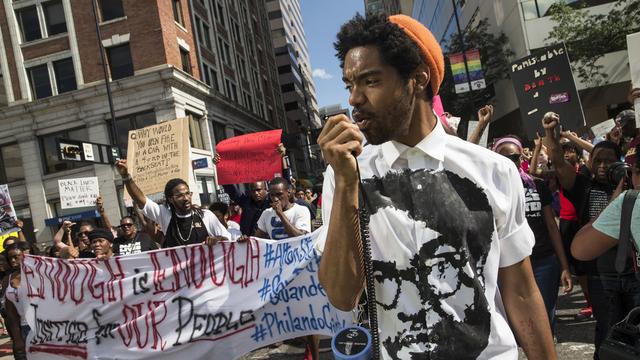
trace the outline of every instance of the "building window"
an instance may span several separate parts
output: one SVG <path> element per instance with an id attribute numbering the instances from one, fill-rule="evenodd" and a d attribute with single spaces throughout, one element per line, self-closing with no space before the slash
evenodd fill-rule
<path id="1" fill-rule="evenodd" d="M 58 158 L 58 150 L 56 144 L 56 139 L 70 139 L 84 141 L 89 141 L 88 131 L 85 127 L 72 130 L 68 130 L 40 137 L 41 152 L 42 152 L 44 170 L 45 174 L 78 168 L 90 164 L 70 161 L 60 161 Z"/>
<path id="2" fill-rule="evenodd" d="M 202 25 L 203 29 L 202 29 L 204 37 L 204 44 L 207 49 L 211 50 L 212 48 L 212 44 L 210 34 L 210 30 L 209 26 L 203 23 Z"/>
<path id="3" fill-rule="evenodd" d="M 213 128 L 214 138 L 216 142 L 217 143 L 225 139 L 226 139 L 226 135 L 225 126 L 222 124 L 217 122 L 213 122 Z"/>
<path id="4" fill-rule="evenodd" d="M 33 6 L 25 8 L 16 11 L 16 15 L 19 23 L 22 36 L 22 41 L 27 42 L 39 39 L 41 39 L 42 35 L 36 6 Z"/>
<path id="5" fill-rule="evenodd" d="M 41 65 L 29 68 L 27 70 L 28 75 L 32 93 L 36 99 L 40 99 L 48 97 L 53 95 L 51 87 L 51 83 L 47 64 L 43 64 L 45 65 Z"/>
<path id="6" fill-rule="evenodd" d="M 244 59 L 239 56 L 237 56 L 237 58 L 238 64 L 240 68 L 240 72 L 243 79 L 247 79 L 248 78 L 247 69 L 246 63 Z"/>
<path id="7" fill-rule="evenodd" d="M 196 33 L 198 42 L 206 48 L 210 50 L 212 49 L 211 37 L 209 32 L 210 30 L 209 26 L 202 21 L 199 17 L 195 17 L 196 29 Z"/>
<path id="8" fill-rule="evenodd" d="M 56 80 L 57 92 L 59 94 L 78 89 L 77 88 L 76 79 L 73 64 L 72 58 L 65 59 L 53 62 L 53 67 Z"/>
<path id="9" fill-rule="evenodd" d="M 226 25 L 224 15 L 224 10 L 221 4 L 217 2 L 216 1 L 216 6 L 217 10 L 215 15 L 216 15 L 217 20 L 222 24 L 222 26 L 226 28 Z"/>
<path id="10" fill-rule="evenodd" d="M 192 74 L 191 64 L 190 55 L 188 51 L 180 47 L 180 53 L 182 68 L 182 70 L 188 73 L 188 74 Z"/>
<path id="11" fill-rule="evenodd" d="M 253 100 L 252 96 L 250 94 L 246 92 L 244 92 L 244 94 L 245 106 L 252 112 L 254 111 L 254 107 Z"/>
<path id="12" fill-rule="evenodd" d="M 153 110 L 139 113 L 122 116 L 117 118 L 116 122 L 117 130 L 117 140 L 122 156 L 126 158 L 128 143 L 128 132 L 131 130 L 135 130 L 156 124 L 156 116 Z M 111 121 L 109 121 L 109 128 L 111 139 L 113 139 Z"/>
<path id="13" fill-rule="evenodd" d="M 296 101 L 292 102 L 285 103 L 285 110 L 288 111 L 295 110 L 299 108 L 299 106 L 298 102 L 294 102 Z"/>
<path id="14" fill-rule="evenodd" d="M 222 61 L 228 65 L 232 64 L 229 44 L 222 40 L 222 38 L 218 38 L 219 51 L 220 51 L 222 59 Z"/>
<path id="15" fill-rule="evenodd" d="M 121 45 L 106 48 L 106 49 L 110 71 L 112 80 L 114 80 L 134 75 L 134 70 L 130 50 L 129 43 Z"/>
<path id="16" fill-rule="evenodd" d="M 191 147 L 201 149 L 205 149 L 204 142 L 201 130 L 200 125 L 201 116 L 199 116 L 189 112 L 186 114 L 189 118 L 189 134 Z"/>
<path id="17" fill-rule="evenodd" d="M 4 145 L 0 146 L 0 163 L 4 165 L 0 169 L 0 183 L 5 184 L 12 182 L 21 180 L 25 178 L 21 153 L 18 144 L 11 144 L 9 145 Z"/>
<path id="18" fill-rule="evenodd" d="M 43 8 L 48 36 L 67 32 L 64 11 L 62 1 L 52 1 L 43 4 Z"/>
<path id="19" fill-rule="evenodd" d="M 26 69 L 29 79 L 30 86 L 33 98 L 39 99 L 78 89 L 77 88 L 72 58 L 67 58 L 53 62 L 31 67 Z M 56 86 L 52 88 L 52 80 L 55 81 Z"/>
<path id="20" fill-rule="evenodd" d="M 242 43 L 241 38 L 240 28 L 237 22 L 236 22 L 232 20 L 233 32 L 234 38 L 237 42 L 241 44 Z"/>
<path id="21" fill-rule="evenodd" d="M 228 79 L 225 79 L 225 84 L 226 88 L 227 96 L 235 102 L 238 102 L 237 86 Z"/>
<path id="22" fill-rule="evenodd" d="M 173 13 L 175 22 L 176 22 L 182 26 L 184 26 L 184 22 L 181 4 L 180 0 L 172 0 Z"/>
<path id="23" fill-rule="evenodd" d="M 282 18 L 282 12 L 279 10 L 275 11 L 272 11 L 268 13 L 268 18 L 271 20 L 275 19 Z M 256 27 L 257 29 L 257 26 Z"/>
<path id="24" fill-rule="evenodd" d="M 212 65 L 208 65 L 207 63 L 202 63 L 202 67 L 203 71 L 202 77 L 205 83 L 210 86 L 214 88 L 217 92 L 219 89 L 217 73 L 214 69 Z"/>
<path id="25" fill-rule="evenodd" d="M 281 91 L 284 93 L 288 92 L 295 91 L 295 87 L 294 83 L 287 83 L 289 84 L 285 84 L 281 85 Z"/>
<path id="26" fill-rule="evenodd" d="M 99 3 L 102 21 L 107 21 L 119 18 L 124 17 L 124 11 L 123 7 L 122 0 L 100 0 Z"/>

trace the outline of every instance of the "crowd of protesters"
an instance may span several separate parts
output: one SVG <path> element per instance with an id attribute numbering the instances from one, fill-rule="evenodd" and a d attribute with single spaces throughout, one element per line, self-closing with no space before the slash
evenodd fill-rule
<path id="1" fill-rule="evenodd" d="M 425 152 L 445 163 L 468 164 L 481 161 L 507 177 L 517 173 L 516 182 L 494 192 L 521 189 L 509 202 L 523 208 L 522 218 L 512 214 L 514 221 L 526 222 L 531 230 L 520 233 L 524 242 L 531 240 L 530 256 L 526 244 L 507 245 L 518 254 L 500 254 L 500 261 L 518 264 L 523 256 L 528 259 L 518 276 L 503 276 L 501 290 L 510 320 L 542 315 L 544 319 L 529 332 L 539 334 L 538 339 L 520 337 L 528 331 L 517 324 L 511 324 L 522 347 L 532 352 L 532 344 L 549 345 L 548 335 L 555 332 L 555 312 L 559 288 L 565 293 L 571 292 L 576 281 L 580 284 L 587 306 L 575 315 L 579 319 L 596 318 L 594 359 L 610 328 L 640 303 L 640 282 L 635 275 L 638 270 L 635 254 L 629 254 L 622 273 L 616 268 L 617 236 L 619 232 L 620 200 L 627 189 L 640 188 L 640 133 L 633 110 L 622 110 L 615 116 L 615 127 L 603 138 L 584 137 L 563 128 L 558 114 L 548 113 L 540 120 L 545 133 L 528 143 L 516 135 L 506 135 L 493 139 L 488 147 L 493 153 L 476 147 L 493 116 L 493 106 L 487 105 L 478 111 L 479 124 L 466 142 L 457 139 L 456 131 L 448 127 L 445 116 L 425 132 L 447 139 L 451 152 L 442 155 L 432 148 Z M 17 289 L 20 283 L 20 262 L 25 254 L 40 255 L 64 259 L 93 258 L 101 260 L 164 248 L 195 244 L 214 245 L 221 241 L 243 241 L 252 236 L 266 239 L 283 240 L 311 232 L 321 224 L 322 196 L 317 187 L 299 185 L 286 165 L 286 150 L 280 143 L 273 155 L 283 158 L 283 176 L 254 183 L 222 186 L 232 201 L 198 205 L 192 202 L 193 193 L 184 179 L 174 179 L 165 184 L 163 205 L 152 200 L 139 189 L 127 168 L 127 160 L 117 161 L 116 169 L 133 201 L 130 211 L 115 226 L 106 214 L 102 198 L 96 198 L 96 209 L 100 215 L 100 225 L 87 219 L 75 223 L 64 219 L 54 237 L 52 246 L 42 252 L 19 231 L 18 236 L 5 238 L 0 262 L 3 327 L 12 338 L 15 359 L 26 358 L 25 339 L 30 330 L 18 305 Z M 362 168 L 365 176 L 371 177 L 390 153 L 371 153 L 374 146 L 389 144 L 387 134 L 393 134 L 419 147 L 423 139 L 412 133 L 400 134 L 403 124 L 371 123 L 366 107 L 373 111 L 392 111 L 402 119 L 431 121 L 432 113 L 428 99 L 438 92 L 440 66 L 434 56 L 442 56 L 424 29 L 401 17 L 391 19 L 373 18 L 368 25 L 356 16 L 352 29 L 343 29 L 337 44 L 357 123 L 372 147 L 361 146 L 362 135 L 346 116 L 331 117 L 319 140 L 326 160 L 333 166 L 329 183 L 334 187 L 326 196 L 325 216 L 330 215 L 329 237 L 358 238 L 348 211 L 358 206 L 355 191 L 345 192 L 345 183 L 357 181 L 352 154 L 366 153 L 372 160 Z M 410 105 L 397 96 L 387 99 L 400 105 L 386 104 L 383 98 L 359 89 L 361 79 L 354 75 L 379 61 L 391 66 L 381 76 L 404 76 L 414 82 L 412 95 L 418 103 Z M 329 238 L 319 280 L 327 287 L 327 279 L 337 279 L 343 263 L 355 264 L 361 255 L 345 259 L 358 248 L 346 248 Z M 351 308 L 361 292 L 362 275 L 354 265 L 354 278 L 338 280 L 326 290 L 330 299 L 339 308 Z M 365 31 L 376 21 L 398 24 L 377 33 L 377 38 L 388 36 L 407 52 L 379 57 L 395 50 L 388 44 L 370 46 Z M 407 146 L 394 142 L 389 149 L 398 153 L 385 170 L 410 168 L 417 160 L 408 155 Z M 318 359 L 318 336 L 309 336 L 302 340 L 307 348 L 306 358 Z M 509 300 L 521 291 L 527 294 L 531 312 Z M 427 108 L 420 117 L 402 111 L 415 106 Z M 625 175 L 619 179 L 612 177 L 612 166 L 623 166 Z M 529 296 L 528 278 L 533 279 L 540 296 Z M 485 169 L 471 176 L 477 178 L 499 176 Z M 631 231 L 640 243 L 639 222 L 634 221 Z M 640 97 L 640 89 L 632 89 L 629 102 Z M 413 30 L 411 38 L 403 35 L 408 27 Z M 473 152 L 474 159 L 459 159 Z M 214 165 L 223 160 L 215 153 Z M 461 171 L 462 165 L 447 165 Z M 343 289 L 353 283 L 348 295 Z M 635 220 L 640 213 L 636 204 Z M 411 61 L 398 65 L 408 57 Z M 409 45 L 417 41 L 420 47 Z"/>

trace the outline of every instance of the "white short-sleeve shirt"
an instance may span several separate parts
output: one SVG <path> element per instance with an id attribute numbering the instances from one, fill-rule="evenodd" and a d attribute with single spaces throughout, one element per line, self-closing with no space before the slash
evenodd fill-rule
<path id="1" fill-rule="evenodd" d="M 438 358 L 517 359 L 518 353 L 515 339 L 507 321 L 497 283 L 499 268 L 514 264 L 529 256 L 535 240 L 525 218 L 523 185 L 516 168 L 511 161 L 484 148 L 446 134 L 439 122 L 432 132 L 413 148 L 393 141 L 376 146 L 367 144 L 358 159 L 370 218 L 369 227 L 376 284 L 376 296 L 383 359 L 406 359 L 428 353 Z M 323 218 L 328 226 L 331 214 L 335 185 L 333 169 L 328 167 L 323 188 Z"/>
<path id="2" fill-rule="evenodd" d="M 160 225 L 164 234 L 167 234 L 167 229 L 172 218 L 171 210 L 165 206 L 161 206 L 148 198 L 146 198 L 146 203 L 142 210 L 143 214 Z M 202 209 L 202 221 L 207 231 L 210 236 L 222 236 L 231 240 L 232 237 L 227 230 L 210 210 L 206 209 Z M 179 217 L 187 217 L 191 215 L 183 216 L 176 214 Z"/>
<path id="3" fill-rule="evenodd" d="M 268 234 L 270 239 L 278 240 L 288 238 L 290 237 L 286 231 L 280 218 L 272 208 L 268 208 L 263 211 L 257 223 L 257 228 Z M 291 224 L 297 229 L 308 232 L 311 232 L 311 225 L 310 212 L 306 207 L 293 203 L 293 206 L 284 212 L 285 215 Z"/>

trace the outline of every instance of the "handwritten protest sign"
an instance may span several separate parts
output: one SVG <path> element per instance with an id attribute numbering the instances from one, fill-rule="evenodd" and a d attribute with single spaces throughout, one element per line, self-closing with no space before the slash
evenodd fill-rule
<path id="1" fill-rule="evenodd" d="M 602 138 L 616 126 L 614 119 L 609 119 L 596 125 L 591 127 L 591 129 L 593 133 L 595 138 Z"/>
<path id="2" fill-rule="evenodd" d="M 220 243 L 214 246 L 198 245 L 160 250 L 101 261 L 94 259 L 65 260 L 27 255 L 23 263 L 18 306 L 22 306 L 31 331 L 27 339 L 27 349 L 30 359 L 97 358 L 125 359 L 174 359 L 184 356 L 189 359 L 225 359 L 235 359 L 252 350 L 286 339 L 312 334 L 333 335 L 352 322 L 352 314 L 335 310 L 329 303 L 324 290 L 319 284 L 317 273 L 320 259 L 316 249 L 322 228 L 313 233 L 283 241 L 252 239 L 242 243 Z"/>
<path id="3" fill-rule="evenodd" d="M 129 131 L 127 162 L 130 174 L 144 194 L 152 194 L 162 192 L 167 181 L 174 178 L 181 178 L 188 182 L 190 167 L 189 151 L 190 147 L 188 118 L 180 118 L 175 120 L 169 121 L 139 129 Z"/>
<path id="4" fill-rule="evenodd" d="M 231 138 L 224 140 L 217 144 L 216 148 L 216 152 L 220 154 L 221 160 L 217 165 L 218 182 L 220 185 L 246 183 L 273 179 L 274 175 L 282 172 L 282 161 L 277 151 L 277 146 L 280 142 L 282 130 L 272 130 L 268 131 L 248 134 Z"/>
<path id="5" fill-rule="evenodd" d="M 569 130 L 578 131 L 585 123 L 584 116 L 571 68 L 567 52 L 564 44 L 559 44 L 541 49 L 534 54 L 515 61 L 511 66 L 511 78 L 519 104 L 523 123 L 529 139 L 534 139 L 537 132 L 543 133 L 541 120 L 546 112 L 552 111 L 559 114 L 564 128 Z"/>
<path id="6" fill-rule="evenodd" d="M 4 184 L 0 186 L 0 235 L 4 234 L 18 230 L 18 227 L 16 225 L 16 218 L 15 211 L 9 192 L 8 185 Z"/>
<path id="7" fill-rule="evenodd" d="M 95 206 L 95 202 L 99 194 L 98 177 L 84 177 L 86 178 L 64 179 L 58 180 L 61 208 L 66 209 L 74 208 Z"/>

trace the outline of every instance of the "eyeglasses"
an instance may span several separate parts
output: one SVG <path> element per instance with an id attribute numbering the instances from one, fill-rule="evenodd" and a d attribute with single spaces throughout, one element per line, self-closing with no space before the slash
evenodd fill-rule
<path id="1" fill-rule="evenodd" d="M 172 195 L 172 197 L 179 199 L 187 198 L 187 197 L 191 198 L 193 194 L 194 193 L 190 191 L 188 192 L 177 194 Z"/>

